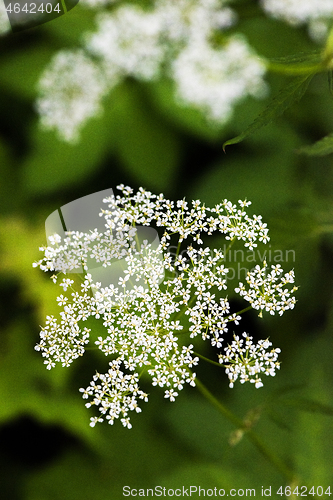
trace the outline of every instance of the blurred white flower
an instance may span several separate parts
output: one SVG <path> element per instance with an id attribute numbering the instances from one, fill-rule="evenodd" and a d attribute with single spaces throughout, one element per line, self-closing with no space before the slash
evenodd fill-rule
<path id="1" fill-rule="evenodd" d="M 164 57 L 164 51 L 159 41 L 161 29 L 161 18 L 154 12 L 147 12 L 137 6 L 125 5 L 120 7 L 112 14 L 103 14 L 98 19 L 98 27 L 97 32 L 92 35 L 87 37 L 86 45 L 89 51 L 93 54 L 100 57 L 105 67 L 108 74 L 118 72 L 121 74 L 134 76 L 147 81 L 159 75 L 159 67 Z"/>
<path id="2" fill-rule="evenodd" d="M 119 1 L 120 0 L 80 0 L 80 6 L 81 6 L 93 9 L 98 9 L 102 7 L 111 5 Z"/>
<path id="3" fill-rule="evenodd" d="M 175 82 L 177 95 L 181 102 L 204 110 L 209 118 L 220 123 L 226 123 L 231 116 L 235 104 L 248 95 L 261 96 L 266 92 L 266 85 L 263 80 L 265 69 L 263 62 L 255 55 L 245 40 L 237 36 L 229 39 L 225 46 L 219 49 L 214 49 L 205 41 L 190 44 L 182 51 L 172 64 L 172 75 Z"/>
<path id="4" fill-rule="evenodd" d="M 204 40 L 208 38 L 213 30 L 229 28 L 236 21 L 236 14 L 228 7 L 224 7 L 223 4 L 227 4 L 227 1 L 222 2 L 217 0 L 156 0 L 155 4 L 157 12 L 161 19 L 163 27 L 163 34 L 169 42 L 173 42 L 189 44 L 199 40 Z"/>
<path id="5" fill-rule="evenodd" d="M 100 103 L 102 98 L 110 87 L 99 67 L 81 50 L 72 51 L 64 49 L 56 54 L 42 76 L 38 84 L 39 96 L 36 103 L 37 110 L 41 117 L 41 124 L 48 129 L 55 128 L 62 139 L 73 142 L 78 139 L 80 129 L 87 119 L 98 114 L 101 108 Z"/>
<path id="6" fill-rule="evenodd" d="M 55 56 L 40 81 L 37 108 L 41 116 L 42 124 L 48 128 L 55 128 L 64 140 L 77 140 L 79 131 L 85 121 L 99 112 L 101 99 L 106 91 L 111 90 L 120 80 L 130 76 L 140 80 L 148 81 L 165 77 L 175 79 L 175 97 L 185 105 L 197 108 L 210 120 L 223 124 L 229 119 L 236 103 L 249 94 L 259 98 L 266 88 L 263 79 L 265 64 L 257 58 L 245 39 L 235 36 L 231 37 L 224 33 L 237 20 L 234 11 L 227 6 L 228 0 L 155 0 L 149 9 L 124 2 L 98 14 L 96 32 L 84 35 L 84 49 L 74 52 L 64 51 Z M 86 6 L 96 7 L 116 3 L 104 0 L 86 0 Z M 212 47 L 215 33 L 222 38 L 222 48 Z"/>
<path id="7" fill-rule="evenodd" d="M 323 18 L 329 18 L 333 16 L 333 4 L 332 0 L 261 0 L 261 4 L 266 12 L 276 18 L 283 19 L 291 24 L 298 25 Z"/>

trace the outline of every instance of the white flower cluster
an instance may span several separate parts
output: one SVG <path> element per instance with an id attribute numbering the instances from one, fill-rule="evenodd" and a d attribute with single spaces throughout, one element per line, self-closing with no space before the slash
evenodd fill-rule
<path id="1" fill-rule="evenodd" d="M 82 5 L 89 8 L 95 8 L 93 9 L 99 8 L 104 6 L 108 6 L 113 4 L 119 1 L 120 0 L 82 0 L 80 1 L 81 5 Z"/>
<path id="2" fill-rule="evenodd" d="M 56 54 L 40 79 L 38 86 L 39 96 L 36 102 L 36 108 L 41 117 L 41 124 L 47 129 L 56 128 L 60 137 L 65 140 L 73 142 L 78 141 L 78 132 L 82 124 L 88 119 L 98 114 L 101 109 L 100 105 L 102 98 L 109 89 L 109 85 L 98 65 L 81 50 L 62 50 Z"/>
<path id="3" fill-rule="evenodd" d="M 179 200 L 175 203 L 165 198 L 163 194 L 155 195 L 141 188 L 135 194 L 131 188 L 120 185 L 122 194 L 105 199 L 108 207 L 99 214 L 105 218 L 105 233 L 94 230 L 89 233 L 68 232 L 63 240 L 58 234 L 50 238 L 50 246 L 41 248 L 45 254 L 44 258 L 32 265 L 46 271 L 66 273 L 79 268 L 86 272 L 94 261 L 107 269 L 120 260 L 123 264 L 123 270 L 117 281 L 104 286 L 88 272 L 84 275 L 78 292 L 73 278 L 65 278 L 59 283 L 63 290 L 57 301 L 62 310 L 59 321 L 53 316 L 47 316 L 46 326 L 42 328 L 36 350 L 41 351 L 48 369 L 60 362 L 64 367 L 83 355 L 91 330 L 83 325 L 89 317 L 98 319 L 106 332 L 95 340 L 96 349 L 113 358 L 109 372 L 104 375 L 96 374 L 88 389 L 81 389 L 84 398 L 92 397 L 92 403 L 100 409 L 100 415 L 91 421 L 92 426 L 106 418 L 112 424 L 119 417 L 125 427 L 131 426 L 128 414 L 130 410 L 140 411 L 136 400 L 149 397 L 138 388 L 139 376 L 145 372 L 151 377 L 152 385 L 164 388 L 166 397 L 173 401 L 185 384 L 195 385 L 196 374 L 191 369 L 198 364 L 199 358 L 194 351 L 194 345 L 187 341 L 199 336 L 218 348 L 223 347 L 223 336 L 228 330 L 228 323 L 238 324 L 242 316 L 231 312 L 227 297 L 221 296 L 227 288 L 227 272 L 225 255 L 219 250 L 204 246 L 203 239 L 215 233 L 222 233 L 231 243 L 237 239 L 250 249 L 256 248 L 258 241 L 265 243 L 269 240 L 267 227 L 260 216 L 250 217 L 245 211 L 251 202 L 239 201 L 237 206 L 226 200 L 212 208 L 205 207 L 198 199 L 191 202 Z M 282 287 L 293 280 L 293 273 L 286 274 L 277 285 L 275 278 L 281 274 L 279 267 L 274 267 L 267 276 L 256 268 L 249 280 L 251 291 L 245 294 L 241 282 L 237 291 L 256 309 L 264 307 L 271 312 L 273 306 L 281 314 L 296 303 L 289 293 Z M 231 381 L 241 374 L 241 381 L 254 380 L 259 388 L 258 375 L 262 360 L 276 362 L 265 350 L 270 344 L 266 341 L 253 348 L 246 344 L 248 360 L 245 365 L 240 343 L 239 356 L 228 354 L 226 370 Z M 139 242 L 137 225 L 146 226 L 154 225 L 164 231 L 157 247 L 147 241 Z M 172 244 L 176 238 L 177 252 L 171 253 Z M 266 365 L 265 373 L 273 375 L 273 364 L 269 370 Z M 52 280 L 57 283 L 57 275 L 53 273 Z M 126 376 L 124 370 L 133 373 Z"/>
<path id="4" fill-rule="evenodd" d="M 250 303 L 253 308 L 259 310 L 266 310 L 273 316 L 276 310 L 281 316 L 287 309 L 293 309 L 296 302 L 295 297 L 291 295 L 298 289 L 294 285 L 292 289 L 288 289 L 288 285 L 294 283 L 294 271 L 292 270 L 282 276 L 283 270 L 280 264 L 271 267 L 271 272 L 267 273 L 267 264 L 264 260 L 262 269 L 258 264 L 252 271 L 248 272 L 246 281 L 249 286 L 247 290 L 243 283 L 239 283 L 239 287 L 235 289 L 237 293 Z"/>
<path id="5" fill-rule="evenodd" d="M 270 352 L 266 351 L 272 344 L 267 340 L 260 340 L 257 345 L 253 344 L 252 338 L 243 332 L 244 339 L 240 339 L 239 336 L 234 335 L 234 339 L 231 345 L 224 349 L 226 354 L 218 354 L 219 362 L 226 366 L 226 372 L 230 381 L 229 387 L 233 387 L 235 381 L 239 378 L 241 383 L 248 381 L 255 384 L 256 389 L 263 386 L 262 380 L 258 375 L 262 373 L 268 375 L 275 376 L 275 370 L 280 368 L 280 364 L 277 360 L 280 349 L 278 348 L 271 350 Z"/>
<path id="6" fill-rule="evenodd" d="M 331 0 L 304 0 L 301 2 L 298 0 L 260 0 L 265 11 L 271 15 L 277 18 L 283 19 L 292 24 L 297 25 L 302 24 L 315 19 L 326 18 L 331 18 L 333 15 L 333 4 Z"/>
<path id="7" fill-rule="evenodd" d="M 297 26 L 308 23 L 309 33 L 312 38 L 320 42 L 324 39 L 327 34 L 333 15 L 333 2 L 330 0 L 302 0 L 301 2 L 298 0 L 261 0 L 262 7 L 268 15 L 285 21 L 292 25 Z"/>
<path id="8" fill-rule="evenodd" d="M 81 296 L 79 303 L 74 300 L 72 304 L 66 305 L 61 313 L 61 320 L 60 325 L 54 316 L 46 316 L 46 326 L 41 329 L 40 336 L 40 341 L 35 347 L 36 351 L 41 351 L 44 358 L 46 358 L 44 362 L 49 370 L 53 367 L 59 362 L 64 366 L 68 366 L 75 359 L 84 354 L 85 350 L 85 345 L 89 343 L 89 336 L 90 330 L 85 327 L 81 329 L 78 324 L 80 316 L 76 313 L 80 306 L 83 310 L 83 317 L 87 317 L 87 313 L 84 309 L 85 302 L 85 298 Z M 63 305 L 67 302 L 68 298 L 61 295 L 58 299 L 58 304 Z"/>
<path id="9" fill-rule="evenodd" d="M 137 398 L 148 402 L 148 395 L 139 389 L 138 383 L 139 379 L 138 374 L 124 375 L 119 368 L 122 364 L 118 361 L 109 362 L 110 368 L 106 374 L 98 374 L 94 375 L 93 380 L 87 389 L 79 389 L 83 394 L 82 398 L 86 399 L 90 396 L 94 396 L 92 402 L 85 405 L 88 408 L 94 405 L 98 406 L 101 414 L 106 415 L 106 419 L 109 424 L 113 425 L 115 419 L 117 419 L 121 416 L 121 421 L 124 427 L 131 428 L 130 418 L 127 416 L 129 410 L 139 413 L 141 409 L 138 405 Z M 90 427 L 94 427 L 97 422 L 103 422 L 103 418 L 98 417 L 91 417 Z M 96 381 L 101 382 L 96 385 Z"/>
<path id="10" fill-rule="evenodd" d="M 117 75 L 130 75 L 143 80 L 151 80 L 159 74 L 159 67 L 164 57 L 164 51 L 162 46 L 159 42 L 161 27 L 160 18 L 156 12 L 148 12 L 137 6 L 124 5 L 117 8 L 114 14 L 103 14 L 98 17 L 98 29 L 95 34 L 87 38 L 87 47 L 91 53 L 100 58 L 108 76 L 111 80 Z"/>
<path id="11" fill-rule="evenodd" d="M 108 222 L 108 226 L 104 233 L 100 233 L 96 230 L 87 233 L 72 231 L 67 232 L 62 245 L 61 242 L 61 237 L 57 234 L 48 238 L 52 246 L 40 247 L 40 250 L 45 252 L 44 258 L 38 262 L 34 263 L 34 267 L 40 266 L 41 270 L 45 271 L 54 271 L 66 273 L 75 269 L 87 271 L 89 261 L 93 261 L 99 263 L 104 267 L 111 266 L 112 259 L 121 259 L 126 255 L 128 250 L 135 245 L 135 241 L 136 229 L 120 222 L 116 223 L 113 220 Z M 56 281 L 56 275 L 53 275 L 53 280 Z"/>
<path id="12" fill-rule="evenodd" d="M 186 47 L 172 63 L 172 74 L 177 90 L 177 95 L 182 103 L 191 105 L 204 111 L 209 119 L 222 123 L 228 121 L 232 114 L 235 104 L 246 95 L 257 97 L 264 94 L 266 89 L 262 79 L 265 69 L 264 64 L 260 62 L 243 37 L 239 36 L 232 36 L 222 49 L 218 50 L 213 49 L 206 40 L 190 44 Z"/>
<path id="13" fill-rule="evenodd" d="M 234 13 L 227 5 L 228 0 L 155 0 L 149 9 L 126 2 L 96 14 L 97 31 L 84 36 L 84 51 L 63 51 L 55 56 L 40 81 L 37 108 L 44 126 L 56 129 L 62 138 L 69 141 L 75 140 L 80 129 L 86 121 L 98 111 L 101 98 L 124 78 L 131 76 L 144 81 L 170 77 L 174 83 L 175 98 L 182 105 L 198 108 L 211 123 L 224 124 L 230 119 L 234 106 L 247 95 L 261 97 L 266 88 L 263 78 L 265 71 L 265 63 L 259 59 L 243 37 L 239 35 L 229 35 L 224 32 L 237 20 Z M 99 7 L 111 3 L 99 0 L 86 0 L 86 7 Z M 219 47 L 215 47 L 212 40 L 217 31 L 223 38 Z"/>

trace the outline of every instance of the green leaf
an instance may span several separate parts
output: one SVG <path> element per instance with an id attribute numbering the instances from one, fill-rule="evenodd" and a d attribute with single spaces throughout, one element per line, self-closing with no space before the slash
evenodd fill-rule
<path id="1" fill-rule="evenodd" d="M 289 431 L 287 432 L 292 433 L 292 428 L 287 421 L 287 418 L 280 415 L 275 414 L 277 413 L 268 412 L 268 414 L 267 415 L 270 420 L 282 430 Z"/>
<path id="2" fill-rule="evenodd" d="M 299 75 L 308 75 L 320 72 L 326 69 L 322 59 L 322 53 L 319 49 L 314 51 L 303 52 L 282 57 L 270 59 L 268 63 L 268 70 L 286 75 L 294 76 Z"/>
<path id="3" fill-rule="evenodd" d="M 56 18 L 56 22 L 48 23 L 44 26 L 50 39 L 54 39 L 60 42 L 62 46 L 68 47 L 72 46 L 76 46 L 82 42 L 82 40 L 87 33 L 94 31 L 96 26 L 95 21 L 95 11 L 80 4 L 80 2 L 65 15 L 61 17 L 60 22 Z"/>
<path id="4" fill-rule="evenodd" d="M 281 402 L 285 405 L 294 407 L 299 410 L 314 413 L 318 413 L 330 416 L 333 416 L 333 407 L 310 399 L 304 398 L 294 398 L 292 399 L 284 400 Z"/>
<path id="5" fill-rule="evenodd" d="M 18 206 L 16 177 L 15 175 L 14 162 L 12 157 L 7 143 L 0 137 L 0 163 L 1 167 L 0 174 L 0 198 L 2 202 L 2 215 L 13 210 L 13 208 Z"/>
<path id="6" fill-rule="evenodd" d="M 333 71 L 331 68 L 328 72 L 328 76 L 329 90 L 332 96 L 333 96 Z"/>
<path id="7" fill-rule="evenodd" d="M 92 316 L 85 321 L 81 321 L 79 322 L 79 326 L 81 329 L 86 328 L 90 329 L 89 343 L 89 347 L 96 348 L 97 350 L 97 348 L 94 344 L 96 340 L 97 342 L 98 337 L 102 336 L 103 338 L 106 337 L 107 333 L 107 329 L 106 328 L 103 324 L 103 320 L 101 319 L 99 320 Z"/>
<path id="8" fill-rule="evenodd" d="M 218 492 L 214 496 L 218 496 L 219 491 L 222 497 L 222 491 L 225 490 L 225 496 L 229 496 L 229 490 L 233 489 L 240 490 L 247 490 L 246 494 L 249 496 L 255 496 L 255 490 L 260 483 L 260 479 L 253 476 L 247 469 L 237 470 L 231 468 L 229 464 L 223 463 L 223 465 L 212 463 L 195 463 L 180 468 L 179 470 L 174 470 L 170 473 L 166 474 L 159 479 L 158 484 L 163 484 L 168 491 L 168 489 L 184 491 L 193 498 L 198 498 L 202 496 L 206 496 L 204 490 L 206 490 L 207 496 L 212 496 L 209 492 L 215 487 Z M 199 494 L 199 484 L 201 489 Z"/>
<path id="9" fill-rule="evenodd" d="M 220 138 L 224 125 L 219 124 L 208 120 L 204 115 L 201 110 L 191 106 L 187 106 L 179 102 L 175 96 L 175 92 L 174 83 L 170 80 L 164 78 L 157 81 L 151 82 L 145 84 L 147 97 L 160 114 L 166 117 L 167 121 L 172 123 L 178 129 L 184 130 L 185 132 L 210 142 L 215 142 Z"/>
<path id="10" fill-rule="evenodd" d="M 314 143 L 314 144 L 302 147 L 297 150 L 298 153 L 302 153 L 311 156 L 324 156 L 333 153 L 333 133 L 332 133 Z"/>
<path id="11" fill-rule="evenodd" d="M 331 400 L 332 402 L 331 385 L 333 378 L 333 366 L 331 361 L 332 343 L 331 330 L 324 335 L 319 336 L 317 332 L 312 332 L 311 337 L 306 338 L 298 345 L 291 362 L 286 368 L 285 376 L 289 378 L 293 377 L 295 383 L 303 381 L 307 382 L 307 389 L 304 398 L 295 397 L 290 399 L 290 407 L 298 410 L 295 416 L 294 435 L 292 440 L 294 451 L 294 466 L 297 474 L 304 484 L 313 485 L 329 485 L 332 477 L 332 452 L 333 426 Z"/>
<path id="12" fill-rule="evenodd" d="M 274 97 L 266 108 L 245 131 L 236 137 L 227 141 L 223 145 L 223 151 L 227 145 L 235 144 L 240 142 L 250 135 L 269 123 L 277 117 L 283 114 L 285 110 L 291 106 L 294 102 L 298 102 L 302 97 L 306 91 L 309 84 L 314 74 L 312 73 L 293 78 L 286 86 L 281 89 L 277 96 Z"/>
<path id="13" fill-rule="evenodd" d="M 151 189 L 158 190 L 168 189 L 171 185 L 177 170 L 179 158 L 179 143 L 173 131 L 159 120 L 146 105 L 140 86 L 135 82 L 126 82 L 121 85 L 115 98 L 117 103 L 114 118 L 114 135 L 116 143 L 116 151 L 119 156 L 122 166 L 135 181 Z"/>
<path id="14" fill-rule="evenodd" d="M 96 455 L 92 458 L 85 449 L 79 451 L 72 449 L 50 464 L 45 465 L 42 470 L 36 473 L 34 469 L 27 479 L 25 486 L 25 498 L 28 500 L 40 500 L 44 499 L 65 500 L 73 500 L 76 498 L 83 500 L 104 500 L 108 498 L 116 498 L 122 490 L 118 477 L 125 481 L 122 471 L 117 472 L 117 477 L 115 478 L 112 468 L 112 461 L 101 463 L 100 458 Z M 118 465 L 114 464 L 113 468 Z"/>
<path id="15" fill-rule="evenodd" d="M 224 156 L 216 164 L 211 166 L 202 176 L 197 178 L 196 182 L 192 182 L 191 190 L 186 195 L 193 199 L 201 199 L 210 206 L 220 202 L 221 198 L 226 198 L 231 200 L 246 199 L 251 200 L 253 209 L 256 213 L 264 213 L 266 217 L 270 213 L 282 209 L 289 201 L 295 199 L 295 193 L 292 169 L 292 156 L 287 153 L 299 145 L 299 141 L 288 125 L 273 124 L 275 125 L 258 133 L 262 140 L 257 149 L 252 150 L 251 156 L 238 151 L 232 155 Z M 282 143 L 285 147 L 281 148 Z"/>
<path id="16" fill-rule="evenodd" d="M 299 56 L 301 53 L 314 54 L 314 43 L 310 41 L 309 37 L 304 30 L 297 29 L 293 26 L 283 23 L 263 15 L 257 4 L 257 15 L 240 15 L 241 30 L 251 47 L 259 54 L 269 60 L 272 58 L 285 57 L 296 52 Z M 240 2 L 244 7 L 252 9 L 257 2 Z"/>
<path id="17" fill-rule="evenodd" d="M 99 167 L 106 155 L 113 149 L 113 135 L 110 131 L 114 121 L 113 111 L 116 97 L 110 95 L 104 100 L 103 109 L 100 115 L 89 120 L 82 130 L 79 142 L 74 144 L 67 143 L 58 139 L 56 132 L 42 130 L 39 122 L 34 123 L 31 133 L 31 146 L 30 153 L 22 163 L 22 187 L 29 193 L 49 193 L 68 186 L 80 184 Z"/>
<path id="18" fill-rule="evenodd" d="M 37 83 L 43 71 L 54 54 L 54 47 L 50 44 L 42 43 L 38 46 L 32 46 L 23 51 L 18 51 L 14 53 L 9 51 L 1 59 L 1 83 L 3 87 L 25 99 L 34 99 L 36 96 L 36 89 Z"/>

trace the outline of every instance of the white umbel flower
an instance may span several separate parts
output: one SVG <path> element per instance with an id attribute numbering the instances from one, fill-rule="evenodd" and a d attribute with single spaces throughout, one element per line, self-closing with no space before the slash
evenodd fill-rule
<path id="1" fill-rule="evenodd" d="M 238 239 L 246 248 L 254 249 L 260 240 L 264 244 L 269 241 L 267 226 L 259 215 L 251 217 L 245 212 L 251 202 L 239 200 L 237 205 L 225 200 L 211 209 L 196 199 L 189 203 L 185 199 L 174 202 L 165 198 L 163 194 L 156 195 L 141 188 L 135 193 L 131 188 L 120 185 L 121 194 L 104 199 L 107 208 L 100 211 L 106 222 L 104 232 L 67 232 L 65 238 L 55 235 L 50 238 L 51 246 L 40 248 L 46 255 L 33 266 L 55 273 L 51 277 L 56 284 L 56 273 L 67 273 L 80 267 L 87 271 L 98 263 L 106 271 L 118 261 L 122 261 L 122 274 L 103 285 L 87 272 L 79 286 L 74 279 L 64 277 L 59 284 L 62 289 L 57 301 L 61 311 L 59 320 L 53 316 L 48 316 L 35 349 L 40 351 L 49 370 L 59 363 L 66 367 L 83 354 L 91 336 L 91 329 L 84 326 L 90 317 L 100 321 L 97 340 L 95 335 L 94 347 L 106 356 L 113 356 L 108 374 L 96 374 L 88 389 L 81 389 L 84 399 L 91 395 L 93 399 L 87 406 L 97 405 L 101 415 L 91 418 L 92 426 L 106 418 L 112 424 L 115 419 L 120 418 L 124 426 L 130 428 L 129 410 L 141 411 L 136 401 L 147 397 L 138 387 L 139 376 L 144 372 L 151 378 L 152 385 L 163 388 L 165 397 L 173 402 L 186 384 L 196 386 L 196 374 L 193 370 L 200 361 L 193 344 L 200 338 L 209 341 L 214 348 L 222 349 L 229 322 L 238 326 L 242 313 L 231 312 L 227 296 L 222 296 L 227 288 L 228 270 L 226 256 L 222 251 L 204 246 L 203 240 L 216 233 L 221 234 L 231 243 Z M 283 274 L 281 265 L 273 266 L 268 274 L 265 267 L 256 266 L 247 276 L 247 286 L 240 283 L 236 291 L 256 309 L 281 314 L 294 307 L 296 286 L 291 289 L 289 285 L 294 283 L 293 271 Z M 237 338 L 220 358 L 232 386 L 235 380 L 253 382 L 257 388 L 263 386 L 259 374 L 274 375 L 278 364 L 276 360 L 279 350 L 266 352 L 270 344 L 267 339 L 254 346 L 251 338 L 246 335 L 246 342 Z M 137 237 L 137 224 L 162 228 L 164 232 L 158 245 Z M 176 238 L 176 253 L 172 252 L 171 238 Z"/>
<path id="2" fill-rule="evenodd" d="M 64 50 L 57 53 L 42 76 L 38 84 L 39 96 L 36 103 L 37 110 L 41 117 L 41 124 L 48 129 L 55 128 L 62 139 L 74 142 L 78 139 L 78 132 L 87 119 L 97 115 L 101 108 L 100 103 L 107 90 L 110 86 L 110 82 L 107 83 L 101 69 L 81 50 Z"/>
<path id="3" fill-rule="evenodd" d="M 252 271 L 247 273 L 247 286 L 240 282 L 235 291 L 237 293 L 250 303 L 253 308 L 259 310 L 265 310 L 273 316 L 277 311 L 280 316 L 288 309 L 293 309 L 296 303 L 296 300 L 293 294 L 297 289 L 296 285 L 291 287 L 289 286 L 294 283 L 294 272 L 293 270 L 283 275 L 283 270 L 281 265 L 271 266 L 271 271 L 267 272 L 268 264 L 264 261 L 262 269 L 258 264 Z"/>
<path id="4" fill-rule="evenodd" d="M 239 377 L 241 384 L 249 381 L 255 384 L 256 389 L 263 386 L 260 374 L 275 376 L 275 370 L 280 368 L 280 364 L 277 360 L 280 349 L 278 348 L 268 351 L 267 350 L 272 344 L 267 340 L 260 340 L 256 346 L 253 342 L 253 338 L 249 336 L 244 332 L 241 338 L 235 335 L 231 345 L 224 349 L 225 353 L 218 355 L 219 363 L 223 364 L 226 368 L 226 372 L 230 381 L 228 385 L 232 388 L 235 382 Z"/>
<path id="5" fill-rule="evenodd" d="M 138 405 L 138 400 L 148 401 L 148 394 L 139 389 L 138 383 L 139 379 L 137 374 L 126 375 L 120 370 L 121 362 L 116 360 L 109 363 L 110 368 L 107 373 L 103 374 L 95 373 L 93 380 L 86 389 L 81 388 L 80 390 L 83 394 L 83 399 L 88 399 L 89 395 L 93 399 L 85 405 L 88 408 L 95 404 L 100 411 L 100 415 L 91 418 L 90 426 L 94 427 L 97 422 L 103 422 L 105 417 L 110 425 L 113 425 L 115 419 L 120 419 L 124 427 L 131 429 L 132 425 L 128 416 L 129 411 L 141 412 L 141 408 Z"/>

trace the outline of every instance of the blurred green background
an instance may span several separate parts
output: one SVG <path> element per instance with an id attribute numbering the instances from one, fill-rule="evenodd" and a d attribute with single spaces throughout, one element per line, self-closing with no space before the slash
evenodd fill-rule
<path id="1" fill-rule="evenodd" d="M 240 144 L 222 150 L 223 142 L 241 132 L 265 106 L 266 101 L 247 100 L 239 104 L 229 125 L 219 129 L 209 127 L 199 112 L 175 105 L 168 81 L 143 84 L 128 78 L 105 100 L 105 112 L 84 127 L 81 141 L 75 146 L 60 142 L 54 133 L 41 130 L 34 107 L 37 80 L 53 53 L 62 48 L 78 47 L 82 33 L 93 25 L 93 14 L 79 5 L 66 15 L 49 23 L 18 33 L 0 37 L 0 205 L 1 330 L 0 340 L 0 500 L 92 500 L 121 499 L 124 484 L 132 488 L 198 486 L 205 488 L 256 488 L 258 497 L 262 488 L 272 487 L 272 494 L 287 483 L 286 478 L 270 464 L 244 436 L 237 444 L 229 444 L 235 430 L 194 388 L 186 388 L 174 403 L 165 402 L 162 391 L 147 387 L 151 400 L 133 420 L 133 430 L 104 424 L 89 428 L 89 414 L 77 388 L 87 386 L 96 367 L 95 359 L 80 359 L 69 368 L 46 371 L 39 353 L 33 350 L 46 315 L 54 312 L 57 289 L 45 274 L 32 268 L 32 262 L 40 258 L 39 246 L 45 244 L 44 222 L 49 214 L 64 204 L 91 193 L 124 183 L 136 189 L 141 186 L 172 198 L 200 199 L 210 206 L 225 198 L 235 202 L 240 198 L 252 200 L 251 213 L 261 214 L 270 227 L 271 249 L 295 249 L 296 261 L 283 264 L 286 271 L 294 266 L 298 288 L 296 308 L 281 317 L 258 318 L 254 311 L 246 314 L 236 332 L 247 331 L 256 338 L 270 338 L 274 346 L 281 347 L 281 370 L 274 379 L 265 379 L 263 389 L 237 385 L 232 391 L 222 370 L 202 362 L 197 373 L 217 397 L 240 418 L 246 418 L 268 447 L 286 463 L 301 485 L 330 487 L 333 494 L 333 417 L 333 369 L 332 358 L 333 308 L 333 157 L 305 157 L 294 152 L 298 147 L 312 142 L 333 131 L 333 103 L 325 74 L 315 76 L 304 98 L 273 123 Z M 307 36 L 306 28 L 294 28 L 261 16 L 245 16 L 238 26 L 259 54 L 270 58 L 318 48 Z M 277 92 L 286 77 L 268 74 L 270 96 Z M 214 359 L 214 352 L 207 347 L 207 355 Z"/>

